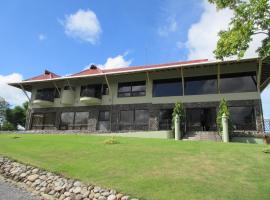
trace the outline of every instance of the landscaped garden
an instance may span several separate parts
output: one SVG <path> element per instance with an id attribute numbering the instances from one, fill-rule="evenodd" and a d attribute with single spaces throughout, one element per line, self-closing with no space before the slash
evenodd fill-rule
<path id="1" fill-rule="evenodd" d="M 110 137 L 83 135 L 26 135 L 0 134 L 0 154 L 8 156 L 19 161 L 33 165 L 74 178 L 79 179 L 87 183 L 91 183 L 106 187 L 110 187 L 139 198 L 144 199 L 171 199 L 169 200 L 191 199 L 270 199 L 270 154 L 262 152 L 267 146 L 263 145 L 232 143 L 227 144 L 214 142 L 187 142 L 170 140 L 154 139 L 122 138 L 116 137 L 117 144 L 104 144 Z"/>

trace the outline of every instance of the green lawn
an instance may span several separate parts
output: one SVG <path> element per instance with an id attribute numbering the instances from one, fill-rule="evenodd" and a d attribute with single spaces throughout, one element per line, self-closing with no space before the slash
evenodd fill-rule
<path id="1" fill-rule="evenodd" d="M 261 200 L 270 198 L 270 155 L 262 152 L 266 145 L 244 144 L 232 143 L 228 144 L 211 142 L 185 142 L 169 140 L 155 139 L 117 138 L 120 143 L 112 145 L 104 144 L 104 140 L 108 139 L 108 137 L 81 135 L 19 135 L 20 138 L 15 139 L 13 135 L 0 135 L 0 154 L 9 156 L 20 161 L 44 168 L 48 170 L 60 173 L 66 176 L 80 179 L 86 182 L 113 188 L 139 198 L 156 200 L 161 199 L 165 200 L 198 199 L 256 199 Z"/>

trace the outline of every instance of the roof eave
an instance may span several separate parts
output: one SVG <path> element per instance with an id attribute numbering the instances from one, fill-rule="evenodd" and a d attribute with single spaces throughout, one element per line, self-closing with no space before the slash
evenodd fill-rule
<path id="1" fill-rule="evenodd" d="M 141 69 L 129 70 L 124 70 L 115 72 L 111 72 L 96 74 L 83 75 L 73 76 L 67 76 L 50 79 L 42 80 L 31 80 L 18 82 L 12 83 L 7 83 L 12 86 L 23 84 L 21 85 L 36 83 L 46 82 L 63 80 L 79 78 L 98 77 L 108 75 L 114 75 L 125 74 L 136 73 L 152 71 L 158 70 L 162 70 L 173 69 L 179 67 L 186 67 L 199 66 L 219 64 L 221 63 L 223 64 L 228 63 L 247 62 L 252 61 L 256 61 L 260 58 L 256 57 L 254 58 L 250 58 L 238 60 L 217 61 L 216 60 L 212 61 L 208 61 L 199 63 L 195 63 L 179 64 L 168 66 L 165 68 L 164 66 Z M 127 68 L 122 68 L 125 69 Z"/>

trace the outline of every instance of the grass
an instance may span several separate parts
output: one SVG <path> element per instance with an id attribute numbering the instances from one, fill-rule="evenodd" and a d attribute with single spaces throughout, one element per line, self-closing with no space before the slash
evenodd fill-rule
<path id="1" fill-rule="evenodd" d="M 155 139 L 123 138 L 114 137 L 118 144 L 108 145 L 103 142 L 111 138 L 109 137 L 82 135 L 18 135 L 8 135 L 0 134 L 0 154 L 12 157 L 17 160 L 37 166 L 51 171 L 60 173 L 66 176 L 79 179 L 88 183 L 96 184 L 105 187 L 110 187 L 143 199 L 157 200 L 206 199 L 212 200 L 213 199 L 259 199 L 261 200 L 270 198 L 270 154 L 264 153 L 263 152 L 267 146 L 263 145 L 232 143 L 228 144 L 211 142 L 185 142 L 169 140 Z"/>

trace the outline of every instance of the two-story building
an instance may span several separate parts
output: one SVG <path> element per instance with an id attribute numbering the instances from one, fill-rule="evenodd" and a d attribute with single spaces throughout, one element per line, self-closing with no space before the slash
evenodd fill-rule
<path id="1" fill-rule="evenodd" d="M 185 127 L 186 131 L 202 130 L 207 131 L 216 131 L 216 117 L 220 101 L 224 98 L 228 102 L 233 124 L 235 130 L 254 131 L 260 132 L 264 130 L 262 106 L 260 94 L 270 81 L 270 57 L 263 59 L 256 58 L 225 61 L 217 61 L 199 60 L 153 65 L 112 69 L 101 69 L 93 65 L 88 69 L 69 76 L 59 76 L 46 70 L 42 75 L 19 82 L 9 84 L 31 93 L 29 114 L 27 120 L 27 129 L 39 130 L 43 129 L 62 130 L 79 130 L 116 132 L 134 130 L 171 130 L 172 112 L 175 102 L 180 101 L 185 104 L 186 112 L 186 118 Z"/>

